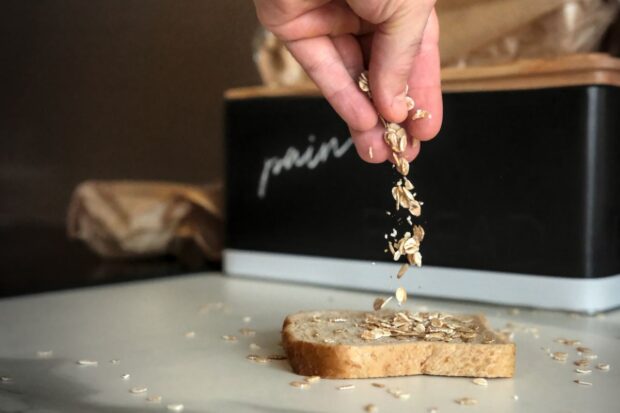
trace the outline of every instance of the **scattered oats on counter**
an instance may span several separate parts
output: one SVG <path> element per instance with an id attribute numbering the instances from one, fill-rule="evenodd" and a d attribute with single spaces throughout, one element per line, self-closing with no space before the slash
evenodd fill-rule
<path id="1" fill-rule="evenodd" d="M 265 357 L 253 354 L 249 354 L 251 355 L 246 356 L 247 359 L 260 364 L 264 364 L 268 363 L 269 359 Z"/>
<path id="2" fill-rule="evenodd" d="M 488 386 L 488 381 L 484 378 L 474 378 L 473 380 L 472 378 L 472 383 L 473 383 L 480 386 Z"/>
<path id="3" fill-rule="evenodd" d="M 455 402 L 456 403 L 460 405 L 468 405 L 466 406 L 476 405 L 478 404 L 478 400 L 468 397 L 461 397 L 463 398 L 456 399 Z"/>
<path id="4" fill-rule="evenodd" d="M 79 360 L 78 362 L 77 360 L 77 364 L 83 366 L 98 366 L 98 361 L 92 360 Z"/>
<path id="5" fill-rule="evenodd" d="M 130 393 L 135 394 L 139 394 L 146 393 L 148 390 L 148 388 L 144 386 L 135 386 L 137 387 L 132 387 L 129 391 Z"/>
<path id="6" fill-rule="evenodd" d="M 184 405 L 182 404 L 170 404 L 166 406 L 169 411 L 180 412 L 184 410 Z"/>
<path id="7" fill-rule="evenodd" d="M 6 376 L 0 376 L 0 383 L 9 383 L 13 382 L 13 378 Z"/>
<path id="8" fill-rule="evenodd" d="M 287 360 L 287 356 L 286 355 L 276 354 L 270 354 L 272 355 L 268 355 L 267 358 L 269 360 Z"/>
<path id="9" fill-rule="evenodd" d="M 223 334 L 222 339 L 229 342 L 236 342 L 238 340 L 236 336 L 230 335 L 224 335 Z"/>
<path id="10" fill-rule="evenodd" d="M 53 356 L 53 351 L 51 350 L 44 350 L 40 351 L 37 351 L 37 357 L 40 358 L 49 358 Z"/>
<path id="11" fill-rule="evenodd" d="M 590 361 L 587 359 L 581 359 L 574 361 L 573 364 L 578 367 L 587 367 L 590 365 Z"/>
<path id="12" fill-rule="evenodd" d="M 601 363 L 597 364 L 596 368 L 603 371 L 609 371 L 610 369 L 610 365 L 606 363 Z"/>
<path id="13" fill-rule="evenodd" d="M 319 376 L 308 376 L 307 378 L 306 376 L 304 380 L 308 383 L 315 383 L 320 381 L 321 379 L 321 377 Z"/>
<path id="14" fill-rule="evenodd" d="M 161 403 L 162 399 L 162 396 L 158 395 L 151 395 L 153 396 L 148 396 L 146 399 L 147 402 L 154 403 Z"/>
<path id="15" fill-rule="evenodd" d="M 216 302 L 214 303 L 209 303 L 204 305 L 199 309 L 199 313 L 202 314 L 208 314 L 212 312 L 215 312 L 223 310 L 225 306 L 224 303 L 220 302 Z"/>
<path id="16" fill-rule="evenodd" d="M 239 333 L 243 336 L 249 337 L 253 337 L 256 335 L 256 331 L 252 329 L 246 328 L 241 328 L 239 331 Z"/>
<path id="17" fill-rule="evenodd" d="M 306 389 L 310 387 L 310 384 L 306 382 L 298 381 L 293 381 L 289 383 L 291 385 L 289 386 L 295 387 L 301 389 Z"/>
<path id="18" fill-rule="evenodd" d="M 194 331 L 189 331 L 187 332 L 186 332 L 184 336 L 189 339 L 195 338 L 196 334 Z"/>
<path id="19" fill-rule="evenodd" d="M 372 384 L 373 387 L 381 388 L 385 388 L 385 384 L 374 382 Z"/>
<path id="20" fill-rule="evenodd" d="M 252 319 L 251 318 L 250 316 L 247 316 L 243 317 L 242 321 L 245 323 L 250 323 Z"/>
<path id="21" fill-rule="evenodd" d="M 342 385 L 337 387 L 337 390 L 350 390 L 355 389 L 355 385 L 351 384 L 347 384 L 349 385 Z"/>
<path id="22" fill-rule="evenodd" d="M 368 413 L 378 413 L 379 411 L 378 407 L 376 405 L 372 404 L 368 404 L 364 407 L 364 411 Z"/>
<path id="23" fill-rule="evenodd" d="M 250 349 L 253 350 L 258 350 L 262 348 L 258 345 L 259 344 L 254 343 L 251 343 L 249 346 Z"/>
<path id="24" fill-rule="evenodd" d="M 557 361 L 564 362 L 567 360 L 568 356 L 569 355 L 565 352 L 554 352 L 552 353 L 551 354 L 551 358 Z"/>
<path id="25" fill-rule="evenodd" d="M 436 407 L 431 407 L 427 409 L 427 413 L 438 413 L 439 411 L 440 410 Z"/>
<path id="26" fill-rule="evenodd" d="M 126 374 L 128 373 L 121 375 L 121 378 L 124 380 L 129 380 L 130 378 L 130 374 Z"/>
<path id="27" fill-rule="evenodd" d="M 580 385 L 587 386 L 592 386 L 592 384 L 591 382 L 583 381 L 578 379 L 573 381 L 575 382 L 575 383 Z"/>
<path id="28" fill-rule="evenodd" d="M 120 360 L 118 359 L 111 359 L 109 362 L 111 363 L 109 364 L 116 365 L 120 364 Z"/>
<path id="29" fill-rule="evenodd" d="M 592 370 L 588 369 L 586 369 L 576 368 L 575 371 L 576 373 L 583 374 L 588 374 L 592 373 Z"/>
<path id="30" fill-rule="evenodd" d="M 590 348 L 582 346 L 578 346 L 576 349 L 579 354 L 592 354 L 593 352 Z"/>

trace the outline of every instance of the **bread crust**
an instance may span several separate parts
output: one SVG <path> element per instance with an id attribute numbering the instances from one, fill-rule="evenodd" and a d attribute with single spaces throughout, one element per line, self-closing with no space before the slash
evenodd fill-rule
<path id="1" fill-rule="evenodd" d="M 315 375 L 327 378 L 349 379 L 356 378 L 372 378 L 426 374 L 434 375 L 496 378 L 513 376 L 515 368 L 516 345 L 499 336 L 494 344 L 436 342 L 412 340 L 392 341 L 386 342 L 381 339 L 368 344 L 325 343 L 301 337 L 294 330 L 296 323 L 303 323 L 309 313 L 298 313 L 288 316 L 284 321 L 282 333 L 282 342 L 290 363 L 295 373 L 308 376 Z M 484 316 L 476 316 L 483 328 L 490 332 Z M 355 313 L 345 312 L 350 315 Z M 361 312 L 356 315 L 366 314 Z"/>

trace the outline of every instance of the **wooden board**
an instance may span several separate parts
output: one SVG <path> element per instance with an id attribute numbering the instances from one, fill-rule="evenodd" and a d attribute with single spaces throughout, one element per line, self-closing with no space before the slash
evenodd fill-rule
<path id="1" fill-rule="evenodd" d="M 620 86 L 620 59 L 599 53 L 570 55 L 544 59 L 526 59 L 507 64 L 481 67 L 451 68 L 443 68 L 442 73 L 442 91 L 447 92 L 463 92 L 532 89 L 567 86 L 590 85 L 605 85 Z M 225 94 L 226 99 L 240 99 L 256 97 L 289 96 L 317 96 L 321 94 L 312 83 L 293 87 L 272 87 L 258 86 L 230 89 Z"/>

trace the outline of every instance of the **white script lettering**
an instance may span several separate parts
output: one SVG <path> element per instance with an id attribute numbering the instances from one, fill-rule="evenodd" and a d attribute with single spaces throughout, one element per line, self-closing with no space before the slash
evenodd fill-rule
<path id="1" fill-rule="evenodd" d="M 349 150 L 353 143 L 350 137 L 340 145 L 337 138 L 333 137 L 326 142 L 322 142 L 316 152 L 314 144 L 315 137 L 311 134 L 308 139 L 310 143 L 303 152 L 294 147 L 289 147 L 286 151 L 283 157 L 273 157 L 265 159 L 258 186 L 258 197 L 262 199 L 266 197 L 269 180 L 271 176 L 278 176 L 283 171 L 289 171 L 294 168 L 300 168 L 315 169 L 318 165 L 327 161 L 332 154 L 335 159 L 340 158 Z"/>

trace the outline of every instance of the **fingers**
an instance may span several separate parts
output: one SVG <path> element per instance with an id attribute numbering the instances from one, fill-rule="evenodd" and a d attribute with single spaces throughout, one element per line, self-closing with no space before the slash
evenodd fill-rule
<path id="1" fill-rule="evenodd" d="M 382 137 L 384 129 L 382 125 L 378 124 L 375 127 L 369 130 L 361 131 L 350 128 L 350 133 L 359 156 L 365 161 L 372 163 L 382 163 L 391 158 L 391 150 L 384 142 Z"/>
<path id="2" fill-rule="evenodd" d="M 350 127 L 355 130 L 365 131 L 371 129 L 377 124 L 378 120 L 375 110 L 365 95 L 361 92 L 346 68 L 342 58 L 331 39 L 325 35 L 320 37 L 298 40 L 286 43 L 287 47 L 318 87 L 337 113 L 341 116 Z"/>
<path id="3" fill-rule="evenodd" d="M 373 91 L 373 98 L 380 113 L 388 120 L 395 122 L 403 122 L 408 114 L 404 97 L 405 86 L 409 78 L 414 62 L 423 41 L 423 34 L 434 3 L 430 0 L 418 0 L 414 1 L 398 0 L 348 0 L 349 5 L 361 17 L 377 25 L 372 42 L 372 53 L 369 66 L 370 84 Z"/>
<path id="4" fill-rule="evenodd" d="M 441 126 L 443 113 L 440 74 L 440 60 L 438 47 L 439 33 L 439 28 L 436 15 L 433 10 L 428 20 L 419 52 L 414 58 L 411 72 L 409 78 L 409 96 L 413 97 L 416 107 L 410 114 L 409 118 L 404 125 L 409 135 L 423 141 L 433 138 L 438 132 Z M 431 117 L 411 121 L 411 116 L 417 109 L 423 109 L 429 112 Z"/>
<path id="5" fill-rule="evenodd" d="M 269 27 L 274 34 L 284 41 L 290 41 L 321 36 L 338 36 L 343 34 L 360 32 L 362 28 L 362 23 L 359 17 L 345 4 L 337 2 L 330 2 L 330 3 L 306 12 L 292 20 L 287 21 L 281 24 L 273 25 Z"/>
<path id="6" fill-rule="evenodd" d="M 342 60 L 344 65 L 348 72 L 350 77 L 355 81 L 364 69 L 362 52 L 359 44 L 353 35 L 343 35 L 332 38 L 332 40 L 335 47 Z"/>
<path id="7" fill-rule="evenodd" d="M 332 0 L 309 0 L 301 2 L 298 0 L 254 0 L 255 7 L 259 21 L 268 28 L 290 21 L 302 15 L 307 12 L 320 7 Z"/>

